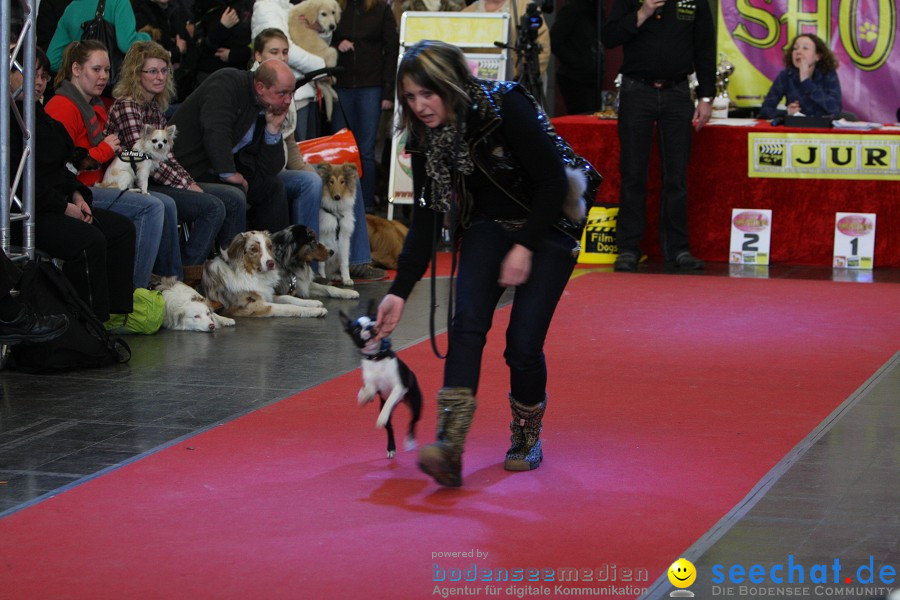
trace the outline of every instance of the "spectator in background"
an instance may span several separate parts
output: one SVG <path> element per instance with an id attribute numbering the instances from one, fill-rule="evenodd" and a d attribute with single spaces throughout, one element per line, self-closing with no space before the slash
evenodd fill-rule
<path id="1" fill-rule="evenodd" d="M 256 52 L 256 41 L 262 32 L 271 28 L 281 31 L 287 40 L 287 62 L 298 80 L 305 74 L 325 67 L 324 59 L 305 50 L 291 41 L 289 35 L 288 12 L 292 5 L 289 0 L 255 0 L 251 22 L 251 32 L 254 38 L 254 48 Z M 315 136 L 317 131 L 316 90 L 313 83 L 308 83 L 295 90 L 294 99 L 296 116 L 295 120 L 296 124 L 293 136 L 298 142 Z"/>
<path id="2" fill-rule="evenodd" d="M 358 144 L 363 171 L 362 180 L 363 196 L 367 213 L 375 211 L 375 192 L 376 172 L 375 149 L 381 111 L 392 110 L 396 77 L 395 73 L 399 48 L 399 37 L 393 13 L 384 0 L 339 0 L 342 10 L 342 16 L 332 38 L 332 45 L 338 49 L 338 66 L 345 69 L 337 74 L 335 86 L 341 107 L 335 107 L 332 117 L 332 127 L 334 131 L 347 126 L 352 131 Z"/>
<path id="3" fill-rule="evenodd" d="M 73 0 L 66 8 L 60 20 L 56 25 L 56 30 L 47 49 L 47 53 L 53 72 L 59 72 L 63 61 L 63 53 L 71 42 L 80 41 L 83 32 L 82 24 L 93 19 L 99 4 L 98 0 Z M 150 35 L 136 32 L 136 23 L 134 13 L 129 0 L 106 0 L 103 18 L 112 24 L 115 29 L 118 50 L 124 55 L 135 41 L 150 41 Z"/>
<path id="4" fill-rule="evenodd" d="M 114 211 L 130 219 L 134 224 L 135 231 L 134 288 L 147 287 L 159 252 L 165 253 L 170 251 L 172 244 L 161 244 L 166 204 L 174 204 L 172 199 L 157 192 L 150 195 L 95 186 L 102 180 L 105 169 L 120 149 L 121 144 L 117 135 L 103 133 L 109 116 L 100 96 L 109 81 L 109 59 L 105 46 L 99 42 L 90 40 L 74 42 L 67 47 L 56 81 L 56 93 L 46 106 L 46 113 L 62 124 L 76 145 L 86 149 L 91 157 L 101 164 L 99 169 L 79 171 L 78 180 L 88 186 L 92 186 L 93 206 Z M 173 260 L 164 256 L 160 260 L 160 264 L 172 264 Z M 174 272 L 156 274 L 171 277 Z"/>
<path id="5" fill-rule="evenodd" d="M 196 82 L 198 85 L 213 72 L 226 67 L 245 70 L 250 63 L 252 57 L 251 48 L 252 41 L 250 23 L 253 5 L 252 0 L 196 0 L 193 7 L 198 29 L 198 57 Z"/>
<path id="6" fill-rule="evenodd" d="M 508 46 L 516 47 L 518 36 L 517 30 L 522 18 L 526 13 L 528 4 L 534 0 L 476 0 L 463 9 L 464 12 L 485 12 L 489 13 L 504 12 L 510 15 L 510 28 Z M 539 58 L 540 73 L 542 80 L 546 75 L 551 55 L 551 39 L 546 20 L 537 31 L 537 42 L 541 47 Z M 519 65 L 516 65 L 515 53 L 511 51 L 510 58 L 507 68 L 506 78 L 512 80 Z M 511 1 L 515 2 L 514 6 L 509 5 Z"/>
<path id="7" fill-rule="evenodd" d="M 173 200 L 172 205 L 166 202 L 161 244 L 172 244 L 171 248 L 159 253 L 154 272 L 161 275 L 173 274 L 181 281 L 184 276 L 183 264 L 202 265 L 207 259 L 225 218 L 226 210 L 222 200 L 204 191 L 170 153 L 168 160 L 161 163 L 151 175 L 151 191 L 160 192 Z M 173 74 L 168 52 L 156 42 L 136 42 L 126 54 L 119 80 L 113 91 L 115 102 L 109 111 L 107 134 L 117 134 L 123 147 L 132 148 L 139 141 L 145 126 L 164 130 L 167 125 L 164 113 L 174 95 Z M 179 220 L 191 225 L 189 238 L 185 245 L 183 262 L 179 244 L 178 224 Z M 170 260 L 172 264 L 161 264 L 161 260 Z"/>
<path id="8" fill-rule="evenodd" d="M 774 118 L 778 112 L 777 105 L 785 98 L 788 115 L 800 114 L 813 117 L 837 116 L 842 110 L 842 95 L 840 83 L 836 71 L 838 63 L 834 54 L 818 36 L 811 34 L 802 34 L 795 37 L 791 45 L 784 53 L 785 68 L 778 74 L 764 100 L 759 116 L 767 119 Z"/>
<path id="9" fill-rule="evenodd" d="M 672 0 L 645 0 L 639 4 L 630 0 L 615 0 L 609 18 L 602 27 L 602 41 L 607 48 L 623 46 L 622 82 L 619 97 L 618 130 L 620 145 L 620 205 L 617 221 L 618 255 L 614 265 L 616 271 L 636 272 L 642 254 L 641 245 L 646 222 L 646 192 L 648 163 L 655 129 L 658 134 L 663 179 L 660 203 L 660 238 L 665 260 L 669 267 L 682 270 L 698 270 L 704 267 L 703 262 L 692 255 L 689 248 L 687 176 L 692 140 L 691 125 L 698 131 L 709 121 L 715 91 L 716 43 L 712 12 L 707 2 L 683 3 Z M 688 74 L 697 73 L 699 101 L 695 107 L 688 82 Z"/>
<path id="10" fill-rule="evenodd" d="M 578 114 L 591 113 L 601 108 L 598 87 L 599 28 L 598 19 L 598 8 L 601 4 L 596 0 L 568 0 L 560 9 L 550 29 L 552 52 L 559 62 L 556 74 L 556 80 L 568 114 Z"/>
<path id="11" fill-rule="evenodd" d="M 193 89 L 198 57 L 193 38 L 193 25 L 189 26 L 190 15 L 179 2 L 168 0 L 131 0 L 138 30 L 148 32 L 154 41 L 158 43 L 171 54 L 170 61 L 174 70 L 173 79 L 177 96 L 173 96 L 172 102 L 184 99 Z"/>
<path id="12" fill-rule="evenodd" d="M 76 178 L 66 165 L 69 161 L 73 161 L 76 147 L 64 126 L 46 113 L 40 100 L 50 79 L 49 61 L 41 48 L 36 48 L 36 54 L 34 146 L 34 191 L 36 219 L 35 236 L 36 248 L 64 261 L 63 272 L 99 320 L 106 321 L 112 313 L 127 314 L 133 311 L 133 275 L 135 252 L 135 228 L 126 216 L 94 206 L 92 189 Z M 10 138 L 11 165 L 17 165 L 21 159 L 23 148 L 22 131 L 15 119 L 11 117 Z M 17 71 L 11 75 L 10 83 L 13 93 L 22 86 L 21 75 Z M 12 228 L 13 243 L 21 243 L 22 228 L 14 224 Z M 15 101 L 21 112 L 23 99 L 20 95 Z M 9 319 L 0 313 L 0 319 Z"/>
<path id="13" fill-rule="evenodd" d="M 277 60 L 267 60 L 254 72 L 228 68 L 217 71 L 206 78 L 184 102 L 169 122 L 177 126 L 179 133 L 175 141 L 174 156 L 197 182 L 230 183 L 241 207 L 233 211 L 226 202 L 226 222 L 219 236 L 219 245 L 227 247 L 236 234 L 251 228 L 277 231 L 289 225 L 289 214 L 284 187 L 277 175 L 286 164 L 282 128 L 293 100 L 294 76 L 287 64 Z"/>

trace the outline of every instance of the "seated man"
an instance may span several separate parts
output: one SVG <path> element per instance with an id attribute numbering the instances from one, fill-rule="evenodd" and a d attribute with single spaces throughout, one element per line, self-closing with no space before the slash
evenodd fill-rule
<path id="1" fill-rule="evenodd" d="M 253 72 L 227 68 L 218 70 L 205 79 L 185 101 L 169 122 L 179 128 L 173 150 L 177 160 L 197 182 L 224 182 L 232 185 L 245 196 L 243 206 L 229 207 L 226 202 L 226 219 L 219 236 L 219 244 L 227 246 L 235 235 L 250 228 L 273 231 L 281 230 L 289 224 L 288 207 L 282 182 L 277 176 L 285 162 L 281 128 L 293 99 L 294 75 L 286 64 L 276 60 L 268 60 Z"/>

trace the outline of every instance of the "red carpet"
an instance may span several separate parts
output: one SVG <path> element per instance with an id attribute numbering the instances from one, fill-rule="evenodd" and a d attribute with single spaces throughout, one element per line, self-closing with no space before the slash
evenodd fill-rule
<path id="1" fill-rule="evenodd" d="M 610 586 L 606 583 L 435 583 L 435 574 L 485 576 L 485 570 L 572 567 L 609 575 L 617 587 L 626 588 L 625 569 L 647 569 L 647 587 L 674 559 L 738 502 L 775 463 L 899 349 L 900 329 L 895 313 L 899 289 L 896 285 L 590 273 L 572 281 L 562 301 L 547 348 L 551 372 L 550 402 L 544 432 L 546 461 L 536 472 L 511 474 L 501 470 L 507 439 L 506 375 L 500 364 L 500 330 L 491 337 L 479 408 L 464 459 L 464 489 L 439 489 L 416 471 L 412 452 L 384 460 L 384 433 L 374 429 L 375 408 L 354 406 L 360 373 L 354 372 L 164 450 L 0 521 L 0 596 L 11 598 L 392 598 L 432 598 L 437 584 L 487 596 L 489 590 L 543 586 L 551 597 L 557 587 Z M 403 352 L 431 400 L 439 384 L 439 367 L 426 342 Z M 419 440 L 433 436 L 434 406 L 429 399 Z M 437 557 L 435 553 L 471 551 L 487 557 Z M 504 327 L 509 310 L 499 311 L 495 327 Z M 605 597 L 635 598 L 629 591 Z"/>

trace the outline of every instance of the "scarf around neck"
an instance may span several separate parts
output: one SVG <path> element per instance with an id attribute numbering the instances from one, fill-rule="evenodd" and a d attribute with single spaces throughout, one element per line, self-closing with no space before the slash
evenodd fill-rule
<path id="1" fill-rule="evenodd" d="M 454 122 L 449 122 L 441 128 L 427 129 L 425 141 L 427 145 L 426 173 L 431 181 L 431 208 L 436 211 L 445 213 L 449 211 L 454 198 L 454 184 L 453 177 L 455 173 L 466 175 L 471 174 L 474 170 L 474 166 L 465 137 L 465 125 L 464 121 L 459 128 Z"/>
<path id="2" fill-rule="evenodd" d="M 56 94 L 67 98 L 74 103 L 80 112 L 85 124 L 89 140 L 92 146 L 96 146 L 104 140 L 103 127 L 93 107 L 97 105 L 103 106 L 102 101 L 97 97 L 92 98 L 90 102 L 87 102 L 84 97 L 74 84 L 68 80 L 64 80 L 60 86 L 56 91 Z"/>

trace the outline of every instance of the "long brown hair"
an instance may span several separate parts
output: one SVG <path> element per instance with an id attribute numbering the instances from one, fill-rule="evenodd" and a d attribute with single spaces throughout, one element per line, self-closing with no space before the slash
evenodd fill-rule
<path id="1" fill-rule="evenodd" d="M 403 95 L 403 81 L 408 78 L 417 85 L 434 92 L 443 100 L 448 112 L 448 116 L 452 115 L 458 124 L 464 120 L 470 99 L 465 85 L 472 79 L 465 56 L 458 47 L 444 42 L 431 40 L 423 40 L 411 46 L 404 54 L 398 66 L 397 79 L 398 104 L 400 109 L 400 121 L 398 126 L 401 131 L 407 131 L 416 136 L 420 136 L 426 128 L 410 110 Z"/>
<path id="2" fill-rule="evenodd" d="M 170 54 L 159 44 L 152 41 L 139 41 L 132 44 L 124 58 L 119 75 L 119 79 L 112 92 L 113 97 L 117 99 L 129 97 L 141 103 L 144 102 L 144 89 L 141 83 L 141 77 L 146 59 L 158 59 L 164 61 L 169 71 L 166 77 L 166 86 L 154 99 L 163 113 L 167 109 L 171 101 L 175 96 L 175 87 Z"/>
<path id="3" fill-rule="evenodd" d="M 91 54 L 96 51 L 102 51 L 108 54 L 108 50 L 102 42 L 96 40 L 73 41 L 65 48 L 60 66 L 53 84 L 57 89 L 63 81 L 71 80 L 73 64 L 85 64 L 89 59 Z"/>

